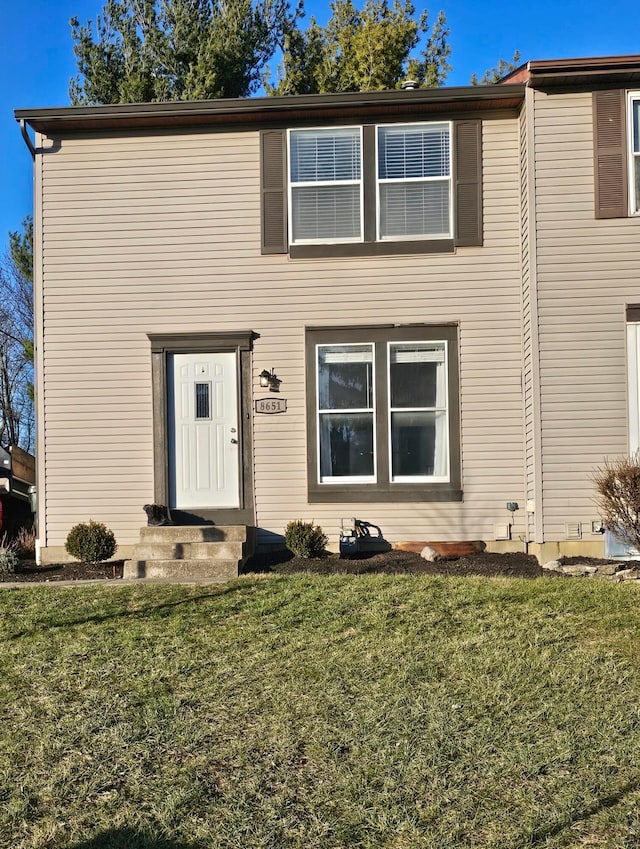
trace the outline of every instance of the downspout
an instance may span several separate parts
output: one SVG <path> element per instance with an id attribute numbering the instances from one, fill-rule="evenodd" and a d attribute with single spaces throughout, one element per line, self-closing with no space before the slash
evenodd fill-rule
<path id="1" fill-rule="evenodd" d="M 32 158 L 35 162 L 36 150 L 30 137 L 27 129 L 27 125 L 25 120 L 21 118 L 20 122 L 20 127 L 22 136 L 28 148 Z"/>
<path id="2" fill-rule="evenodd" d="M 37 223 L 39 219 L 34 215 L 34 256 L 33 279 L 34 300 L 33 304 L 34 314 L 34 385 L 37 385 L 37 375 L 42 374 L 41 347 L 38 343 L 38 326 L 42 327 L 41 314 L 41 292 L 40 298 L 36 297 L 41 276 L 36 266 L 36 258 L 39 254 L 41 241 L 38 237 Z M 45 498 L 38 499 L 38 490 L 44 481 L 44 470 L 41 466 L 38 425 L 36 425 L 35 443 L 36 447 L 36 485 L 29 488 L 29 493 L 32 509 L 35 515 L 35 527 L 37 535 L 35 556 L 37 565 L 41 565 L 42 530 L 46 525 L 41 519 L 40 513 Z M 19 122 L 22 136 L 31 156 L 34 169 L 34 212 L 39 195 L 36 189 L 36 178 L 38 163 L 36 155 L 37 150 L 28 132 L 27 123 L 23 118 Z M 34 406 L 36 420 L 41 422 L 45 419 L 38 412 L 39 400 L 36 395 Z"/>

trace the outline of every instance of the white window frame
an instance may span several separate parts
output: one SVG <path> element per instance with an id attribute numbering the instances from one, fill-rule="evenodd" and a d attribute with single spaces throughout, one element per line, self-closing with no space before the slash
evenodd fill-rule
<path id="1" fill-rule="evenodd" d="M 628 162 L 629 208 L 629 214 L 633 216 L 640 215 L 640 197 L 636 191 L 636 163 L 638 163 L 638 169 L 640 169 L 640 129 L 639 127 L 638 152 L 634 152 L 633 119 L 633 107 L 636 102 L 640 103 L 640 91 L 632 91 L 628 93 L 627 102 L 627 140 Z"/>
<path id="2" fill-rule="evenodd" d="M 329 343 L 318 343 L 315 347 L 315 363 L 316 397 L 315 401 L 316 417 L 316 458 L 317 480 L 318 484 L 330 485 L 358 484 L 362 483 L 371 484 L 377 483 L 377 453 L 376 448 L 377 442 L 376 419 L 377 402 L 376 391 L 376 345 L 372 342 L 331 342 Z M 373 476 L 322 476 L 320 450 L 321 436 L 320 419 L 322 413 L 362 413 L 371 414 L 373 426 Z M 361 347 L 367 344 L 371 349 L 371 380 L 372 404 L 371 408 L 350 408 L 346 410 L 320 409 L 319 352 L 319 348 L 336 347 Z"/>
<path id="3" fill-rule="evenodd" d="M 286 167 L 287 171 L 288 215 L 288 241 L 290 245 L 339 244 L 351 244 L 364 242 L 364 205 L 363 154 L 363 125 L 349 126 L 342 126 L 334 127 L 301 127 L 287 130 L 287 160 Z M 322 186 L 330 187 L 341 185 L 359 185 L 360 219 L 360 234 L 358 238 L 302 239 L 293 240 L 293 208 L 292 197 L 294 188 L 302 188 Z M 326 133 L 332 129 L 341 130 L 358 130 L 359 134 L 360 156 L 360 180 L 312 181 L 293 182 L 291 178 L 291 135 L 297 132 L 318 132 Z"/>
<path id="4" fill-rule="evenodd" d="M 386 345 L 387 445 L 389 480 L 390 485 L 413 483 L 449 483 L 451 474 L 450 413 L 449 382 L 449 342 L 445 339 L 427 339 L 421 340 L 388 340 L 384 342 L 324 342 L 315 344 L 315 374 L 316 390 L 315 394 L 316 472 L 317 484 L 325 485 L 378 484 L 378 458 L 377 419 L 378 399 L 376 391 L 376 351 L 379 344 Z M 392 412 L 425 412 L 444 413 L 445 417 L 443 428 L 447 440 L 446 451 L 446 473 L 441 475 L 393 475 Z M 395 408 L 391 407 L 391 349 L 394 345 L 441 345 L 444 353 L 444 405 L 431 407 Z M 340 412 L 368 414 L 372 416 L 373 462 L 373 475 L 347 476 L 321 476 L 321 415 Z M 319 354 L 320 348 L 335 347 L 360 347 L 367 344 L 371 349 L 371 368 L 372 405 L 368 408 L 356 408 L 345 410 L 324 409 L 320 407 Z"/>
<path id="5" fill-rule="evenodd" d="M 376 191 L 376 242 L 399 241 L 424 241 L 453 238 L 453 126 L 451 121 L 425 121 L 421 122 L 410 122 L 375 124 L 375 169 Z M 434 125 L 447 126 L 449 135 L 449 156 L 448 167 L 449 173 L 447 178 L 439 177 L 414 177 L 401 180 L 393 178 L 379 179 L 379 136 L 378 129 L 386 127 L 425 127 Z M 381 184 L 421 183 L 441 181 L 448 179 L 449 189 L 449 227 L 447 233 L 428 235 L 417 235 L 413 234 L 388 236 L 381 236 L 381 213 L 380 188 Z"/>
<path id="6" fill-rule="evenodd" d="M 629 453 L 632 454 L 640 450 L 640 322 L 627 322 L 626 328 L 627 344 L 627 359 L 628 441 Z"/>
<path id="7" fill-rule="evenodd" d="M 445 339 L 436 340 L 396 340 L 387 342 L 387 395 L 388 403 L 387 418 L 389 476 L 391 484 L 398 483 L 446 483 L 450 481 L 450 457 L 451 449 L 449 437 L 449 364 L 448 343 Z M 392 412 L 424 412 L 445 413 L 445 432 L 447 436 L 446 475 L 437 475 L 393 476 L 393 459 Z M 444 386 L 445 392 L 444 407 L 429 407 L 395 408 L 391 406 L 391 347 L 402 345 L 443 345 L 444 351 Z"/>

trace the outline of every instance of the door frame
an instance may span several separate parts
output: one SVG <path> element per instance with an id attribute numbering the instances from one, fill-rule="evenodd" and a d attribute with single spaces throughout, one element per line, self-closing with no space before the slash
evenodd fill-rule
<path id="1" fill-rule="evenodd" d="M 255 521 L 253 486 L 253 463 L 251 397 L 251 359 L 252 343 L 256 335 L 251 331 L 240 331 L 233 333 L 214 332 L 208 333 L 147 333 L 151 346 L 153 419 L 154 502 L 165 505 L 169 504 L 170 492 L 169 483 L 170 447 L 168 420 L 170 412 L 168 408 L 168 355 L 177 354 L 236 352 L 238 390 L 238 430 L 241 449 L 238 453 L 239 471 L 239 508 L 219 508 L 187 510 L 170 510 L 175 524 L 241 524 L 253 526 Z"/>

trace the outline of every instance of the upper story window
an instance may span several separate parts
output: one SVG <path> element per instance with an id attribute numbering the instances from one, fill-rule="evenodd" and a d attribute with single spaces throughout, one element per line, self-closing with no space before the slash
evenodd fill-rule
<path id="1" fill-rule="evenodd" d="M 261 192 L 261 254 L 288 254 L 291 259 L 373 256 L 404 254 L 452 253 L 459 247 L 481 246 L 483 242 L 483 131 L 481 119 L 471 117 L 457 120 L 412 121 L 399 119 L 397 123 L 345 125 L 316 128 L 267 129 L 260 132 Z"/>
<path id="2" fill-rule="evenodd" d="M 632 214 L 640 213 L 640 92 L 632 92 L 629 96 L 629 131 L 630 153 L 629 167 L 630 179 L 630 210 Z"/>
<path id="3" fill-rule="evenodd" d="M 451 234 L 451 158 L 450 127 L 448 123 L 381 126 L 377 128 L 378 222 L 378 239 L 425 238 L 448 238 Z"/>
<path id="4" fill-rule="evenodd" d="M 289 243 L 293 245 L 342 243 L 370 241 L 432 239 L 450 239 L 452 235 L 451 125 L 447 122 L 379 126 L 375 128 L 375 161 L 363 162 L 362 127 L 289 130 L 288 160 L 289 180 Z M 375 207 L 364 203 L 364 185 L 368 180 L 370 197 L 375 191 Z M 374 234 L 366 240 L 365 229 Z"/>
<path id="5" fill-rule="evenodd" d="M 331 242 L 353 242 L 362 240 L 361 132 L 360 128 L 327 129 L 291 131 L 289 140 L 290 208 L 290 242 L 300 244 Z"/>

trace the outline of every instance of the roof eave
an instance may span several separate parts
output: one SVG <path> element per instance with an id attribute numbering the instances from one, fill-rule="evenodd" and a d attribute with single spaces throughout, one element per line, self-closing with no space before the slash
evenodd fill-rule
<path id="1" fill-rule="evenodd" d="M 574 59 L 546 60 L 533 60 L 528 63 L 529 86 L 533 88 L 582 87 L 598 87 L 604 85 L 615 85 L 638 84 L 640 80 L 640 55 L 625 55 L 623 56 L 588 57 Z"/>
<path id="2" fill-rule="evenodd" d="M 322 117 L 338 116 L 347 111 L 353 114 L 424 110 L 424 111 L 508 109 L 518 108 L 524 97 L 524 85 L 469 87 L 368 92 L 339 94 L 206 100 L 202 101 L 60 107 L 14 110 L 16 120 L 25 122 L 35 130 L 42 133 L 145 127 L 231 123 L 266 124 L 282 119 L 315 115 Z"/>

